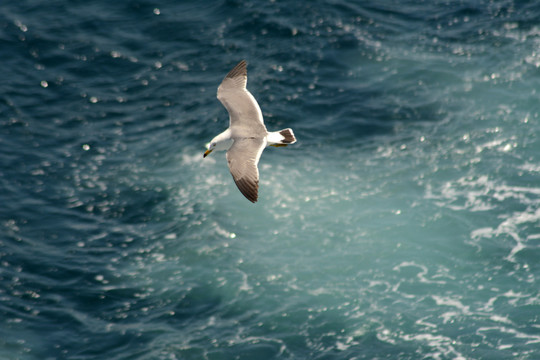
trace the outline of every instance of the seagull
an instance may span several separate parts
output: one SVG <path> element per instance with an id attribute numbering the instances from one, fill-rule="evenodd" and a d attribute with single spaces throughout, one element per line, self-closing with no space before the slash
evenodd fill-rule
<path id="1" fill-rule="evenodd" d="M 265 126 L 261 110 L 255 98 L 246 88 L 247 80 L 247 62 L 243 59 L 228 73 L 218 88 L 217 97 L 229 113 L 229 128 L 212 139 L 204 153 L 204 158 L 215 150 L 227 150 L 226 156 L 230 172 L 240 192 L 250 201 L 255 203 L 258 199 L 259 172 L 257 166 L 262 153 L 266 146 L 282 147 L 297 142 L 293 132 L 290 128 L 274 132 L 268 132 Z"/>

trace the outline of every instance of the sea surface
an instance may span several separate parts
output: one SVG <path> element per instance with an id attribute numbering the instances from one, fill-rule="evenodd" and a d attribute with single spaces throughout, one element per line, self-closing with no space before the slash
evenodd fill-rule
<path id="1" fill-rule="evenodd" d="M 540 359 L 540 2 L 530 0 L 432 0 L 322 1 L 238 0 L 201 1 L 19 0 L 0 3 L 0 359 L 10 360 L 336 359 Z M 268 148 L 261 157 L 259 202 L 253 205 L 239 193 L 229 173 L 223 152 L 202 159 L 206 143 L 228 126 L 228 114 L 216 98 L 216 88 L 229 70 L 243 58 L 248 61 L 248 88 L 259 101 L 269 131 L 292 127 L 299 142 L 285 148 Z"/>

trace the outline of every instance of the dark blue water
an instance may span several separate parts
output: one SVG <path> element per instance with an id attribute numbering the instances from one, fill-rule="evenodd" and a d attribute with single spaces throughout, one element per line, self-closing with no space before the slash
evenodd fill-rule
<path id="1" fill-rule="evenodd" d="M 0 2 L 0 197 L 0 359 L 537 359 L 540 355 L 540 104 L 540 5 L 534 1 L 212 1 L 24 1 Z M 242 58 L 249 62 L 249 88 L 260 104 L 269 130 L 293 127 L 299 142 L 286 148 L 268 148 L 261 157 L 259 202 L 253 205 L 236 190 L 222 152 L 202 160 L 205 143 L 228 126 L 227 113 L 214 95 L 223 77 Z"/>

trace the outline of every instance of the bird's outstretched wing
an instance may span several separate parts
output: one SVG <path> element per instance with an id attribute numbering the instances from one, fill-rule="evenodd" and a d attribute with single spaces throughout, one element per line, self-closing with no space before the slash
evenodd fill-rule
<path id="1" fill-rule="evenodd" d="M 246 89 L 247 79 L 247 64 L 245 60 L 241 60 L 226 76 L 218 88 L 217 97 L 227 110 L 230 118 L 230 127 L 232 132 L 235 137 L 261 137 L 266 136 L 266 131 L 261 110 L 257 102 L 250 92 Z"/>
<path id="2" fill-rule="evenodd" d="M 239 190 L 246 198 L 252 202 L 256 202 L 258 198 L 258 194 L 259 174 L 257 166 L 261 155 L 266 145 L 266 138 L 244 138 L 235 140 L 233 144 L 226 154 L 226 156 L 231 174 Z"/>

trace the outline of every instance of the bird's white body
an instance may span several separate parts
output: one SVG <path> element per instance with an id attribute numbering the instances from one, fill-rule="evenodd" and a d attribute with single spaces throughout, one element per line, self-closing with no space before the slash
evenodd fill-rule
<path id="1" fill-rule="evenodd" d="M 207 149 L 212 143 L 216 144 L 213 150 L 220 151 L 224 151 L 228 150 L 233 145 L 234 141 L 231 135 L 231 130 L 227 129 L 212 139 L 212 141 L 207 145 Z M 280 130 L 275 132 L 267 132 L 265 148 L 267 146 L 272 146 L 286 144 L 282 141 L 286 138 L 280 134 Z"/>

